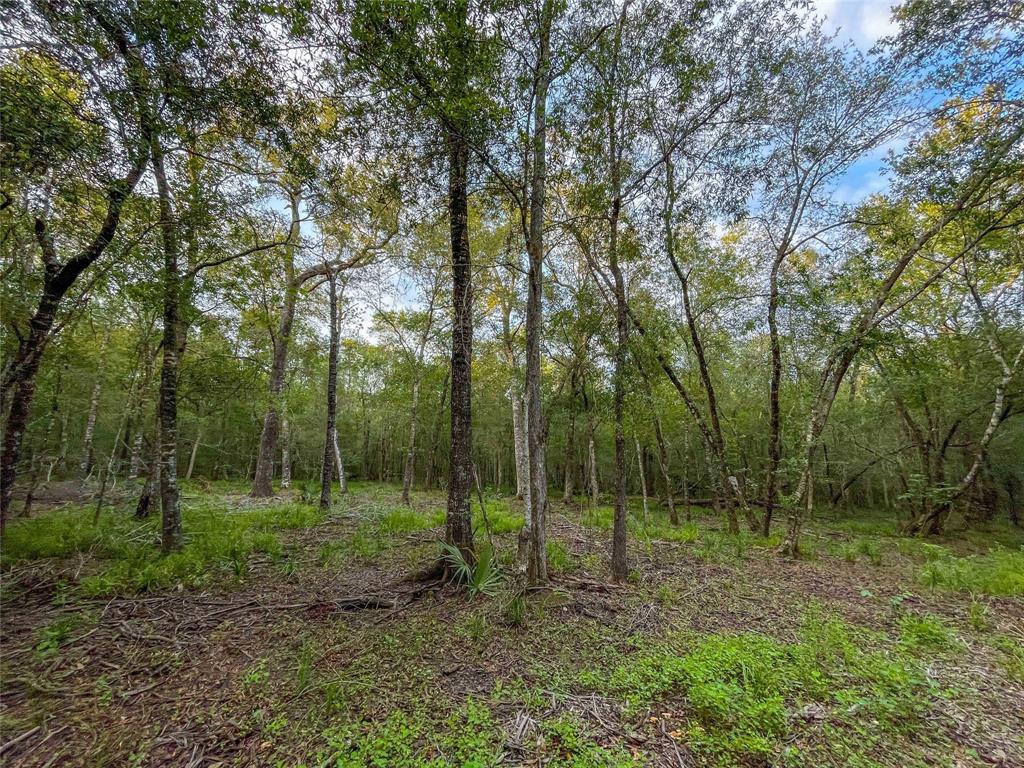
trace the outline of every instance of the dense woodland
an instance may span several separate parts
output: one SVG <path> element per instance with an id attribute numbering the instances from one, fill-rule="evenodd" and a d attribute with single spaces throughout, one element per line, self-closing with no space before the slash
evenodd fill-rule
<path id="1" fill-rule="evenodd" d="M 4 3 L 0 79 L 0 235 L 3 378 L 2 514 L 7 575 L 53 518 L 64 528 L 115 525 L 110 542 L 151 529 L 143 545 L 152 561 L 190 551 L 189 499 L 229 488 L 248 505 L 296 502 L 331 514 L 385 485 L 404 509 L 445 498 L 421 579 L 470 585 L 492 576 L 528 594 L 558 581 L 561 515 L 608 516 L 593 584 L 641 579 L 652 525 L 669 538 L 701 520 L 764 551 L 768 569 L 817 556 L 820 519 L 873 520 L 907 543 L 1020 528 L 1024 503 L 1024 15 L 1012 0 L 907 0 L 892 10 L 893 31 L 868 50 L 831 31 L 813 5 L 797 0 L 626 0 L 353 0 L 282 3 L 139 0 L 18 0 Z M 493 517 L 496 498 L 512 519 L 505 564 L 494 564 Z M 51 516 L 81 508 L 80 522 Z"/>

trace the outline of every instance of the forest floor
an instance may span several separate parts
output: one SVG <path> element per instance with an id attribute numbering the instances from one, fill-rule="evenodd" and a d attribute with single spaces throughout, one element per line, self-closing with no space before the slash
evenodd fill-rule
<path id="1" fill-rule="evenodd" d="M 803 560 L 791 562 L 777 556 L 773 539 L 727 536 L 709 511 L 695 509 L 692 522 L 670 527 L 661 508 L 631 520 L 631 579 L 619 587 L 606 583 L 611 509 L 553 505 L 550 536 L 551 588 L 517 597 L 506 584 L 491 596 L 409 580 L 438 558 L 444 496 L 421 492 L 404 508 L 394 486 L 356 484 L 327 516 L 302 503 L 299 493 L 256 503 L 236 484 L 190 484 L 185 493 L 187 549 L 167 558 L 155 552 L 156 520 L 138 523 L 127 512 L 108 508 L 94 524 L 92 507 L 63 505 L 9 525 L 3 553 L 1 763 L 12 766 L 674 766 L 1024 766 L 1024 532 L 998 526 L 928 543 L 896 537 L 891 513 L 814 521 Z M 522 509 L 507 499 L 491 499 L 486 514 L 500 563 L 511 559 Z"/>

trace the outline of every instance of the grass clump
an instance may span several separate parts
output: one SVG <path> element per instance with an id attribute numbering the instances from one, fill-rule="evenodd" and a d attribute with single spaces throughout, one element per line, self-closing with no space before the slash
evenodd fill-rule
<path id="1" fill-rule="evenodd" d="M 955 644 L 955 634 L 940 617 L 929 614 L 921 615 L 909 613 L 904 615 L 899 619 L 900 643 L 909 648 L 925 651 L 941 651 L 951 649 Z"/>
<path id="2" fill-rule="evenodd" d="M 57 654 L 62 646 L 72 639 L 72 635 L 87 624 L 95 622 L 95 618 L 92 614 L 82 613 L 65 616 L 41 628 L 37 633 L 37 640 L 34 650 L 37 659 L 44 660 L 52 657 Z"/>
<path id="3" fill-rule="evenodd" d="M 291 503 L 274 506 L 235 510 L 215 498 L 201 497 L 183 504 L 183 527 L 187 544 L 181 551 L 165 554 L 159 550 L 159 521 L 156 517 L 140 522 L 122 513 L 106 513 L 94 524 L 94 510 L 86 507 L 76 507 L 17 522 L 9 527 L 4 544 L 4 564 L 25 560 L 86 554 L 93 556 L 95 566 L 76 586 L 86 596 L 141 592 L 177 584 L 190 587 L 204 585 L 217 576 L 228 574 L 240 580 L 247 576 L 251 556 L 261 553 L 278 560 L 284 552 L 276 531 L 314 526 L 322 519 L 318 510 L 301 504 Z"/>
<path id="4" fill-rule="evenodd" d="M 704 636 L 681 634 L 647 644 L 618 664 L 602 684 L 600 675 L 586 675 L 584 679 L 625 701 L 628 714 L 670 710 L 679 721 L 678 734 L 701 760 L 711 765 L 762 764 L 781 752 L 801 708 L 812 704 L 827 715 L 833 725 L 853 732 L 866 715 L 879 722 L 878 740 L 911 730 L 929 710 L 932 687 L 915 659 L 898 654 L 862 650 L 883 645 L 884 637 L 854 629 L 843 622 L 814 610 L 807 612 L 797 642 L 785 643 L 758 633 L 725 634 Z"/>
<path id="5" fill-rule="evenodd" d="M 439 510 L 435 510 L 426 515 L 420 513 L 408 507 L 397 507 L 384 514 L 379 523 L 379 529 L 382 533 L 390 535 L 400 535 L 436 527 L 444 523 L 444 513 Z"/>
<path id="6" fill-rule="evenodd" d="M 998 547 L 987 553 L 965 557 L 947 555 L 939 556 L 924 565 L 919 573 L 919 580 L 930 587 L 997 596 L 1024 596 L 1024 548 L 1014 550 Z"/>
<path id="7" fill-rule="evenodd" d="M 574 569 L 574 564 L 571 556 L 567 548 L 560 542 L 553 540 L 546 541 L 546 554 L 548 567 L 550 571 L 563 573 L 568 572 Z"/>
<path id="8" fill-rule="evenodd" d="M 383 721 L 354 723 L 330 728 L 325 733 L 328 749 L 317 756 L 317 764 L 337 768 L 442 768 L 453 765 L 475 768 L 497 765 L 503 736 L 488 708 L 470 698 L 464 705 L 443 720 L 437 721 L 420 712 L 409 713 L 396 709 Z"/>

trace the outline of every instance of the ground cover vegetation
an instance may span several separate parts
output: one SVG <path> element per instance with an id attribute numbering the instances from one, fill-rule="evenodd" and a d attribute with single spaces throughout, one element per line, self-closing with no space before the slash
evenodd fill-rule
<path id="1" fill-rule="evenodd" d="M 268 3 L 185 0 L 25 0 L 2 3 L 5 43 L 0 49 L 0 270 L 2 453 L 0 457 L 0 761 L 3 765 L 274 766 L 971 766 L 1024 764 L 1024 251 L 1024 17 L 1013 2 L 908 0 L 891 8 L 890 30 L 867 51 L 831 29 L 814 5 L 796 1 L 354 0 Z"/>

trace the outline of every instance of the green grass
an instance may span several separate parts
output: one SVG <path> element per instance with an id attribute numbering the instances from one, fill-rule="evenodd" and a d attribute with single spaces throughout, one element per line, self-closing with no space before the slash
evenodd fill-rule
<path id="1" fill-rule="evenodd" d="M 943 619 L 930 614 L 920 615 L 907 613 L 899 619 L 900 639 L 901 644 L 909 648 L 924 651 L 939 652 L 951 649 L 955 645 L 956 639 L 955 635 Z"/>
<path id="2" fill-rule="evenodd" d="M 1024 547 L 1015 551 L 998 547 L 985 554 L 957 557 L 948 554 L 940 555 L 923 566 L 919 573 L 919 580 L 930 587 L 997 596 L 1024 596 Z"/>
<path id="3" fill-rule="evenodd" d="M 787 643 L 756 633 L 705 635 L 678 633 L 661 640 L 641 640 L 638 649 L 626 652 L 610 672 L 597 670 L 581 675 L 582 684 L 625 701 L 627 714 L 670 713 L 674 728 L 703 764 L 725 766 L 767 763 L 784 752 L 784 746 L 792 733 L 795 714 L 811 703 L 828 713 L 829 721 L 849 743 L 851 754 L 882 743 L 901 733 L 910 733 L 929 711 L 933 688 L 916 657 L 900 652 L 881 635 L 856 628 L 814 609 L 807 613 L 797 640 Z M 870 736 L 856 733 L 865 717 L 879 724 Z"/>
<path id="4" fill-rule="evenodd" d="M 317 757 L 318 765 L 340 768 L 440 768 L 453 765 L 474 768 L 497 765 L 503 738 L 501 730 L 487 707 L 469 698 L 466 703 L 440 723 L 422 711 L 408 712 L 401 710 L 392 711 L 385 719 L 355 722 L 329 728 L 325 733 L 327 747 Z"/>
<path id="5" fill-rule="evenodd" d="M 384 535 L 400 535 L 437 527 L 444 524 L 444 510 L 432 510 L 426 514 L 421 513 L 407 507 L 396 507 L 386 512 L 381 518 L 377 527 Z"/>
<path id="6" fill-rule="evenodd" d="M 282 546 L 276 531 L 310 527 L 323 520 L 319 511 L 306 505 L 290 503 L 267 507 L 233 509 L 217 498 L 204 497 L 197 500 L 185 500 L 182 506 L 183 526 L 186 544 L 182 550 L 164 555 L 159 548 L 159 521 L 157 517 L 141 522 L 121 511 L 107 511 L 94 525 L 92 507 L 75 507 L 16 522 L 9 526 L 4 542 L 3 561 L 5 567 L 18 562 L 43 558 L 60 558 L 82 553 L 91 555 L 96 561 L 76 587 L 83 593 L 92 596 L 145 591 L 178 584 L 191 587 L 200 586 L 225 575 L 241 579 L 247 575 L 251 557 L 259 552 L 276 559 L 282 555 Z"/>

